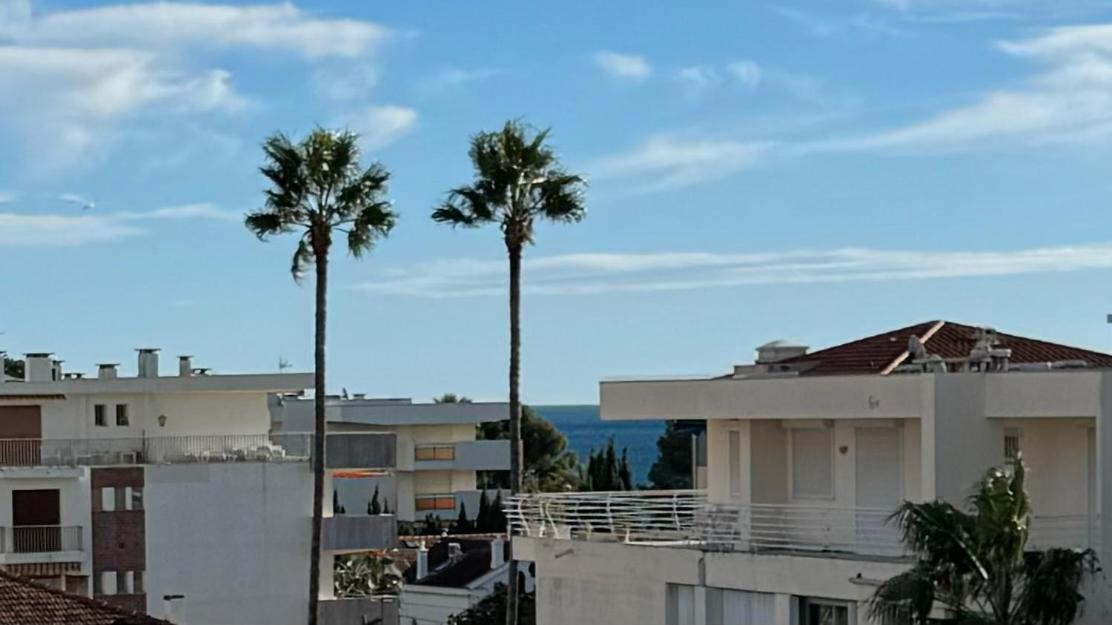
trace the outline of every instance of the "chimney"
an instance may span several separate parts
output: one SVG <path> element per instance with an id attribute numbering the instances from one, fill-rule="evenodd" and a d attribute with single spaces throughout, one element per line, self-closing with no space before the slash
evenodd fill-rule
<path id="1" fill-rule="evenodd" d="M 495 570 L 505 564 L 505 543 L 504 539 L 500 534 L 491 541 L 491 561 L 490 566 L 491 570 Z"/>
<path id="2" fill-rule="evenodd" d="M 159 348 L 140 348 L 136 350 L 138 353 L 138 377 L 143 378 L 155 378 L 159 376 L 158 359 Z"/>
<path id="3" fill-rule="evenodd" d="M 118 376 L 118 363 L 98 363 L 98 373 L 97 375 L 98 379 L 116 379 Z"/>
<path id="4" fill-rule="evenodd" d="M 178 357 L 179 359 L 179 377 L 190 377 L 192 374 L 192 367 L 191 360 L 192 356 L 188 355 L 182 355 Z"/>
<path id="5" fill-rule="evenodd" d="M 757 347 L 757 353 L 756 364 L 770 364 L 805 355 L 809 348 L 806 346 L 792 343 L 788 341 L 776 340 Z"/>
<path id="6" fill-rule="evenodd" d="M 51 382 L 56 369 L 50 353 L 29 353 L 25 355 L 25 372 L 24 379 L 28 382 Z"/>
<path id="7" fill-rule="evenodd" d="M 419 546 L 417 551 L 416 572 L 415 580 L 419 581 L 428 576 L 428 550 L 423 541 Z"/>
<path id="8" fill-rule="evenodd" d="M 52 360 L 52 380 L 56 381 L 63 379 L 63 370 L 62 365 L 64 361 L 62 360 Z"/>

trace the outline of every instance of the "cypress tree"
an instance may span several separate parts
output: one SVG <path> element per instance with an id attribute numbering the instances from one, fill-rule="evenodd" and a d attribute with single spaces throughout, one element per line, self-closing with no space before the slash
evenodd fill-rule
<path id="1" fill-rule="evenodd" d="M 379 488 L 377 483 L 372 497 L 368 504 L 367 511 L 368 515 L 379 515 L 383 513 L 379 498 Z"/>

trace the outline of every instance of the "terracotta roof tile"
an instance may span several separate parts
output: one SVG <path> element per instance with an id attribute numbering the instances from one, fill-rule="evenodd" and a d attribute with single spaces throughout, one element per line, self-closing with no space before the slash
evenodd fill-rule
<path id="1" fill-rule="evenodd" d="M 49 588 L 0 570 L 0 625 L 173 625 L 169 622 L 139 613 L 128 612 L 90 598 L 69 594 Z"/>
<path id="2" fill-rule="evenodd" d="M 923 339 L 926 352 L 948 359 L 960 358 L 968 355 L 976 340 L 977 327 L 953 322 L 929 321 L 867 337 L 784 361 L 800 370 L 801 375 L 882 374 L 905 355 L 911 335 Z M 997 332 L 999 347 L 1012 349 L 1011 363 L 1037 363 L 1067 361 L 1083 361 L 1092 368 L 1112 368 L 1112 354 L 1105 353 Z"/>

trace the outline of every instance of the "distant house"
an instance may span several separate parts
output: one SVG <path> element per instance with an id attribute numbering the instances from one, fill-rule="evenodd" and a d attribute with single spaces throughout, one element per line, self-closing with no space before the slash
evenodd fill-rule
<path id="1" fill-rule="evenodd" d="M 400 600 L 400 625 L 430 625 L 447 623 L 449 617 L 464 611 L 492 593 L 497 585 L 506 583 L 508 568 L 505 557 L 506 543 L 502 535 L 422 537 L 413 555 L 413 564 L 404 572 L 405 584 Z M 526 570 L 524 580 L 526 590 L 531 592 L 534 582 Z"/>
<path id="2" fill-rule="evenodd" d="M 169 621 L 154 618 L 142 613 L 128 611 L 101 601 L 52 589 L 8 573 L 0 571 L 0 625 L 172 625 Z"/>

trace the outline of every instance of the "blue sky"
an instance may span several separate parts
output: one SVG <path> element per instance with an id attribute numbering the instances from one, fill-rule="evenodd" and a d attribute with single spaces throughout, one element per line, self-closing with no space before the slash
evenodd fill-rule
<path id="1" fill-rule="evenodd" d="M 294 240 L 256 241 L 241 225 L 241 214 L 260 204 L 259 142 L 275 129 L 299 135 L 318 123 L 361 131 L 367 159 L 379 159 L 394 173 L 390 193 L 402 220 L 369 259 L 335 261 L 330 304 L 330 385 L 355 392 L 424 398 L 449 390 L 491 400 L 505 394 L 504 253 L 496 231 L 454 231 L 430 222 L 429 211 L 447 188 L 468 181 L 467 136 L 519 116 L 552 132 L 566 166 L 591 178 L 587 220 L 575 226 L 541 226 L 526 267 L 524 386 L 527 402 L 594 402 L 601 376 L 722 372 L 768 339 L 789 338 L 818 347 L 893 327 L 940 317 L 1102 349 L 1112 349 L 1112 290 L 1112 3 L 1078 0 L 865 0 L 838 2 L 578 2 L 199 4 L 0 0 L 0 235 L 7 295 L 0 304 L 0 347 L 12 352 L 53 350 L 78 372 L 109 359 L 134 367 L 132 347 L 151 344 L 224 372 L 275 370 L 280 357 L 305 370 L 311 365 L 312 289 L 294 284 L 287 271 Z"/>

